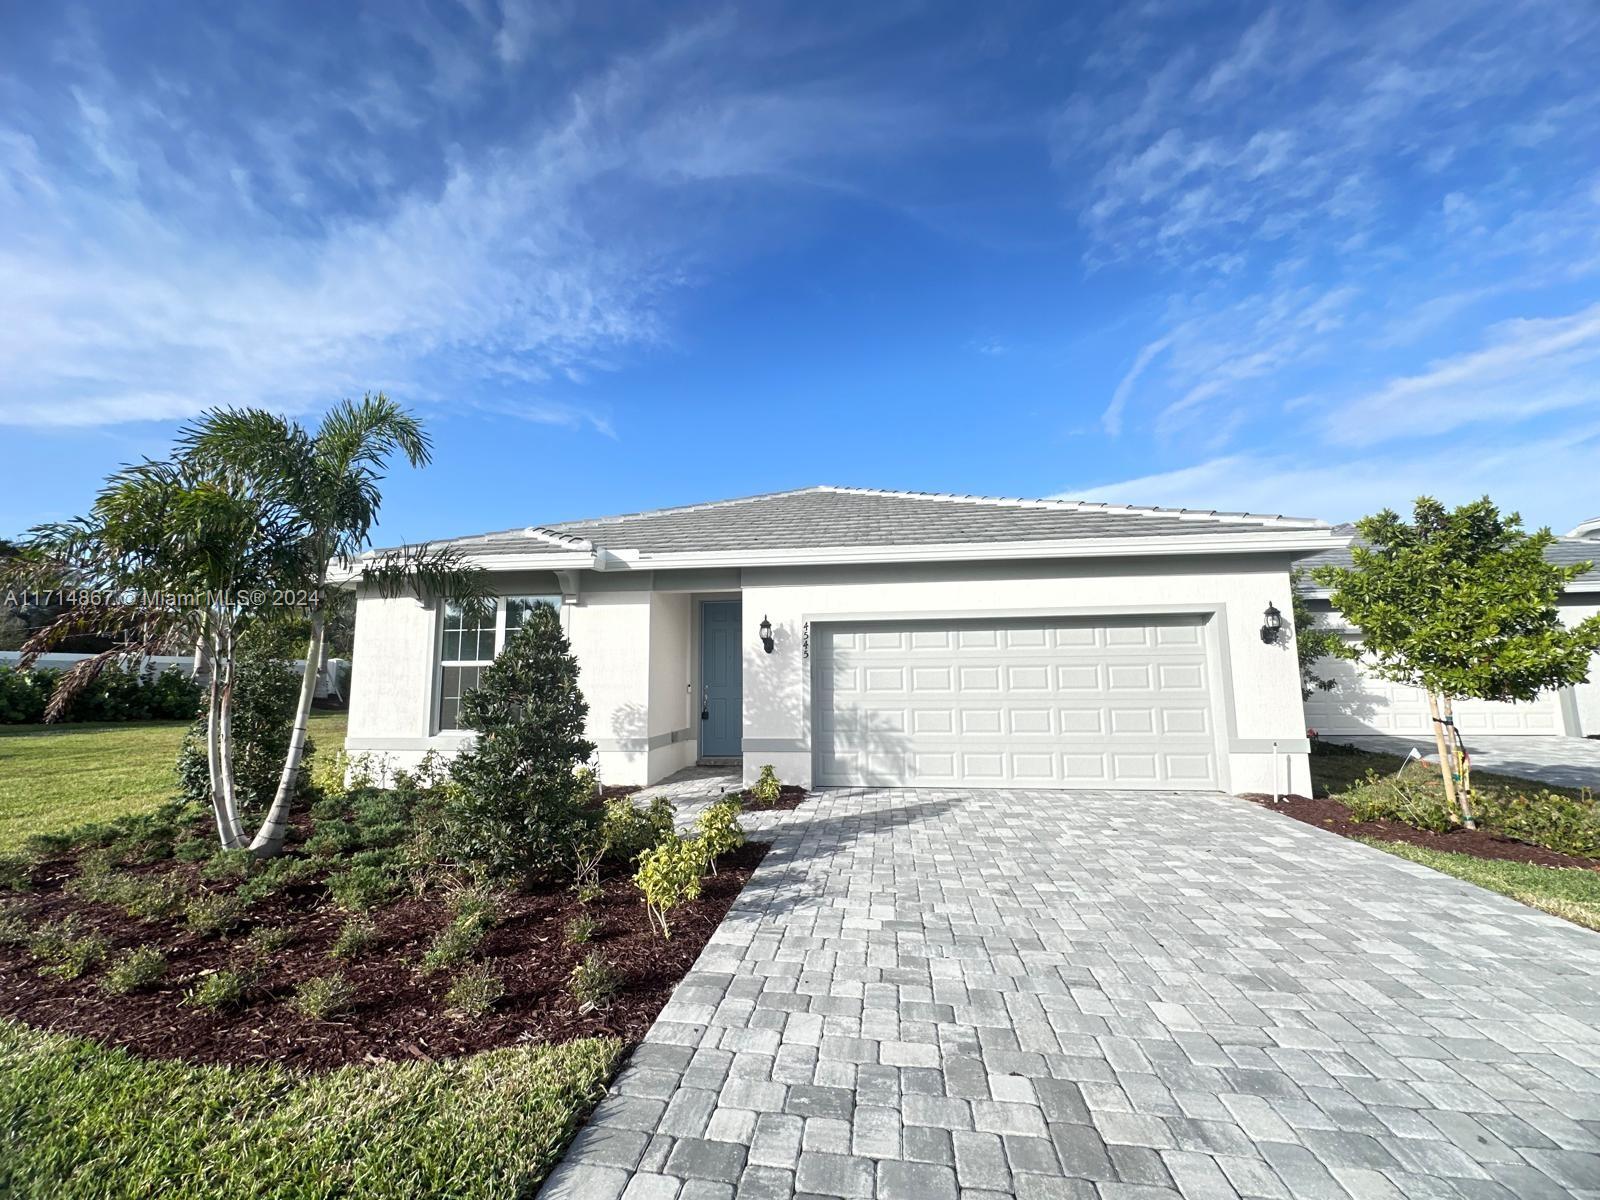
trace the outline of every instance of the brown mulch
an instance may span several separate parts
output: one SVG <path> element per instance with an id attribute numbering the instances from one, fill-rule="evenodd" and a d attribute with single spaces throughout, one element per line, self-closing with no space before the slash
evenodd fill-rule
<path id="1" fill-rule="evenodd" d="M 810 795 L 805 788 L 795 785 L 783 785 L 780 789 L 779 799 L 770 803 L 764 803 L 754 797 L 751 791 L 747 789 L 739 794 L 744 807 L 750 811 L 774 811 L 795 809 Z"/>
<path id="2" fill-rule="evenodd" d="M 1435 833 L 1390 820 L 1358 821 L 1353 819 L 1348 808 L 1337 800 L 1290 795 L 1273 805 L 1271 797 L 1261 794 L 1246 794 L 1243 798 L 1300 821 L 1348 837 L 1404 842 L 1433 850 L 1467 854 L 1480 858 L 1519 862 L 1542 866 L 1600 870 L 1600 860 L 1572 856 L 1482 830 L 1457 829 L 1447 833 Z"/>
<path id="3" fill-rule="evenodd" d="M 168 955 L 168 975 L 153 991 L 111 998 L 100 991 L 104 965 L 71 982 L 38 975 L 25 948 L 0 946 L 0 1014 L 45 1029 L 86 1036 L 151 1057 L 230 1065 L 270 1062 L 320 1071 L 351 1062 L 453 1057 L 518 1043 L 611 1034 L 631 1043 L 640 1040 L 769 848 L 754 842 L 719 861 L 719 873 L 704 879 L 701 898 L 671 913 L 671 940 L 652 933 L 640 894 L 625 873 L 604 880 L 604 897 L 582 906 L 566 887 L 506 895 L 502 919 L 480 945 L 479 956 L 504 977 L 507 994 L 486 1017 L 467 1023 L 443 1012 L 450 972 L 421 977 L 415 967 L 433 937 L 451 919 L 443 894 L 403 899 L 372 913 L 381 933 L 377 947 L 358 960 L 331 959 L 326 952 L 348 915 L 331 904 L 321 884 L 298 885 L 252 906 L 249 923 L 223 938 L 200 936 L 173 922 L 142 923 L 109 906 L 82 901 L 61 887 L 72 875 L 69 862 L 48 863 L 35 874 L 37 890 L 6 902 L 3 908 L 24 911 L 32 925 L 76 912 L 85 929 L 111 940 L 113 951 L 154 943 Z M 247 959 L 250 929 L 273 925 L 291 928 L 291 943 L 269 956 L 268 968 L 244 1009 L 219 1014 L 180 1003 L 197 975 Z M 358 991 L 353 1010 L 323 1022 L 301 1017 L 287 1001 L 301 980 L 341 970 Z M 620 992 L 604 1010 L 582 1015 L 566 989 L 571 971 L 591 950 L 598 951 L 623 977 Z M 562 934 L 567 921 L 582 912 L 601 926 L 589 944 L 569 945 Z M 155 869 L 194 875 L 195 867 L 164 863 Z"/>

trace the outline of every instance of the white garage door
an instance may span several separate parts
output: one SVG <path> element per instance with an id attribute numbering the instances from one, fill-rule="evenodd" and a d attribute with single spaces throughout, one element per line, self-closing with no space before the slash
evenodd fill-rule
<path id="1" fill-rule="evenodd" d="M 1217 751 L 1202 618 L 892 621 L 818 626 L 815 677 L 816 778 L 822 785 L 931 785 L 1214 789 L 1217 785 Z"/>
<path id="2" fill-rule="evenodd" d="M 1433 740 L 1433 733 L 1426 695 L 1422 690 L 1373 678 L 1347 660 L 1320 659 L 1314 672 L 1321 678 L 1336 680 L 1339 686 L 1331 691 L 1315 691 L 1305 702 L 1306 722 L 1320 734 L 1384 734 Z M 1463 735 L 1559 735 L 1564 732 L 1559 693 L 1551 691 L 1528 703 L 1461 701 L 1454 705 L 1455 720 Z"/>

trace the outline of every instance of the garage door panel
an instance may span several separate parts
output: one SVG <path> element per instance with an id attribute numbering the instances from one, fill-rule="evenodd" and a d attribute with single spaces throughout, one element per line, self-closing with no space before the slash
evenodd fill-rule
<path id="1" fill-rule="evenodd" d="M 905 623 L 888 629 L 818 627 L 817 779 L 824 785 L 1215 787 L 1217 758 L 1199 617 L 1187 620 L 1097 622 L 1061 619 L 975 625 L 971 622 Z M 828 680 L 866 681 L 860 692 L 828 687 Z"/>

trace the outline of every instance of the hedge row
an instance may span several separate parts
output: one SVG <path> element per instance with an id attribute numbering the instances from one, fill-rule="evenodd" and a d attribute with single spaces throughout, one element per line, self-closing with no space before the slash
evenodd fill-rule
<path id="1" fill-rule="evenodd" d="M 199 709 L 200 687 L 182 671 L 171 667 L 158 674 L 129 672 L 112 668 L 105 671 L 74 700 L 64 720 L 71 722 L 111 722 L 193 718 Z M 42 723 L 45 709 L 62 671 L 50 669 L 23 671 L 10 667 L 0 667 L 0 725 Z"/>

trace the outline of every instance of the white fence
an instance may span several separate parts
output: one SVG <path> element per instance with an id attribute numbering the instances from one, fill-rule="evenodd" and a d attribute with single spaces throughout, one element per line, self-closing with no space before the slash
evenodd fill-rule
<path id="1" fill-rule="evenodd" d="M 320 672 L 315 695 L 320 699 L 331 698 L 342 701 L 347 698 L 350 669 L 349 660 L 329 658 Z M 169 669 L 177 669 L 190 676 L 195 674 L 195 657 L 187 655 L 143 656 L 134 669 L 141 673 L 158 674 Z M 66 670 L 92 655 L 80 653 L 47 653 L 38 657 L 32 665 L 36 669 Z M 20 651 L 0 651 L 0 666 L 18 667 L 21 657 Z M 305 660 L 297 660 L 291 664 L 297 672 L 303 671 Z"/>

